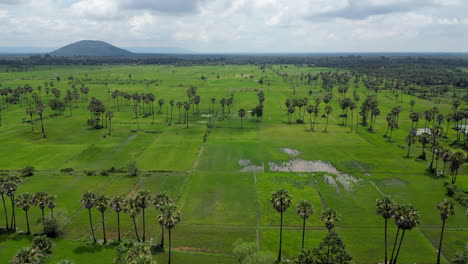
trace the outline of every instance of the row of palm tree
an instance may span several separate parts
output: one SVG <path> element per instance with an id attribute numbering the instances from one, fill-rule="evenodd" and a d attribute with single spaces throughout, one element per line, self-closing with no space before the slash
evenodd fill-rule
<path id="1" fill-rule="evenodd" d="M 385 195 L 376 200 L 376 213 L 384 218 L 384 263 L 396 264 L 404 238 L 406 231 L 409 231 L 416 227 L 420 222 L 420 218 L 419 211 L 415 209 L 412 205 L 407 204 L 401 205 L 395 202 L 390 196 Z M 441 234 L 437 254 L 437 264 L 440 264 L 440 258 L 442 247 L 443 236 L 445 228 L 445 221 L 451 216 L 455 214 L 454 204 L 449 199 L 445 199 L 436 206 L 439 211 L 442 222 Z M 397 228 L 390 258 L 388 258 L 387 232 L 389 219 L 393 219 Z"/>
<path id="2" fill-rule="evenodd" d="M 156 220 L 161 227 L 161 241 L 159 245 L 164 250 L 164 238 L 165 228 L 168 232 L 169 244 L 169 264 L 171 260 L 171 231 L 180 221 L 180 213 L 176 205 L 174 204 L 166 193 L 159 193 L 153 196 L 147 190 L 140 190 L 134 198 L 125 198 L 121 196 L 110 198 L 104 195 L 88 191 L 82 194 L 81 202 L 88 211 L 89 221 L 93 242 L 97 244 L 92 218 L 92 213 L 91 209 L 94 207 L 100 212 L 103 236 L 103 244 L 107 243 L 105 220 L 105 212 L 110 206 L 117 213 L 118 235 L 118 242 L 121 242 L 120 212 L 122 212 L 129 215 L 132 220 L 134 231 L 138 242 L 146 242 L 146 214 L 148 207 L 153 206 L 160 214 Z M 140 240 L 136 219 L 142 213 L 142 236 Z"/>
<path id="3" fill-rule="evenodd" d="M 290 207 L 293 201 L 293 197 L 286 189 L 280 189 L 272 194 L 270 201 L 276 211 L 280 213 L 280 223 L 279 246 L 277 262 L 280 262 L 282 259 L 282 241 L 283 219 L 283 215 L 286 210 Z M 302 218 L 303 222 L 302 227 L 302 239 L 301 248 L 304 249 L 305 234 L 306 226 L 306 221 L 315 211 L 311 202 L 307 200 L 301 200 L 296 207 L 296 211 L 298 215 Z M 335 226 L 336 222 L 342 221 L 340 216 L 335 209 L 331 208 L 326 208 L 320 215 L 320 220 L 324 222 L 325 226 L 330 233 Z"/>

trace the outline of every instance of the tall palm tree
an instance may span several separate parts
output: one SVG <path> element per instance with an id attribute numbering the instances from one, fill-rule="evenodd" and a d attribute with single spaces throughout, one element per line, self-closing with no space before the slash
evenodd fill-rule
<path id="1" fill-rule="evenodd" d="M 329 117 L 329 116 L 331 113 L 333 109 L 332 108 L 330 105 L 327 105 L 325 108 L 326 120 L 326 124 L 324 132 L 327 132 Z"/>
<path id="2" fill-rule="evenodd" d="M 171 231 L 180 221 L 180 213 L 178 210 L 177 206 L 173 204 L 169 204 L 171 205 L 167 205 L 162 209 L 163 215 L 163 223 L 167 230 L 168 230 L 169 238 L 169 247 L 168 260 L 168 264 L 172 263 L 171 262 Z"/>
<path id="3" fill-rule="evenodd" d="M 395 222 L 398 227 L 398 228 L 402 230 L 402 234 L 400 240 L 397 251 L 396 252 L 395 257 L 391 263 L 393 264 L 397 264 L 397 260 L 400 252 L 401 247 L 404 237 L 406 231 L 409 231 L 416 227 L 419 223 L 419 211 L 415 209 L 412 205 L 402 205 L 395 215 Z"/>
<path id="4" fill-rule="evenodd" d="M 301 200 L 303 201 L 300 201 L 296 208 L 296 211 L 301 218 L 303 219 L 302 234 L 302 245 L 301 249 L 304 249 L 305 231 L 306 219 L 310 217 L 314 212 L 314 210 L 313 206 L 311 202 L 306 200 Z"/>
<path id="5" fill-rule="evenodd" d="M 162 214 L 162 209 L 166 206 L 172 204 L 172 202 L 168 195 L 167 194 L 163 192 L 163 193 L 157 193 L 153 200 L 153 204 L 157 210 L 161 211 Z M 158 218 L 158 222 L 161 226 L 161 241 L 160 245 L 163 249 L 164 247 L 164 220 L 163 215 L 160 215 Z"/>
<path id="6" fill-rule="evenodd" d="M 454 205 L 450 200 L 446 199 L 445 198 L 442 202 L 437 205 L 437 209 L 439 210 L 441 219 L 442 221 L 442 225 L 440 239 L 437 257 L 437 261 L 436 264 L 440 264 L 440 258 L 442 246 L 443 236 L 445 227 L 445 223 L 447 219 L 451 216 L 455 214 L 455 210 Z"/>
<path id="7" fill-rule="evenodd" d="M 56 206 L 55 199 L 56 201 L 56 196 L 52 195 L 49 194 L 47 197 L 46 202 L 47 200 L 47 207 L 50 209 L 51 213 L 51 218 L 54 218 L 54 211 L 53 211 Z"/>
<path id="8" fill-rule="evenodd" d="M 15 193 L 17 189 L 18 185 L 15 181 L 9 180 L 5 183 L 6 192 L 7 196 L 9 196 L 11 201 L 12 215 L 11 220 L 10 227 L 13 231 L 16 230 L 16 224 L 15 205 Z"/>
<path id="9" fill-rule="evenodd" d="M 30 208 L 33 203 L 33 195 L 29 193 L 22 193 L 18 195 L 18 196 L 15 203 L 16 207 L 21 208 L 25 213 L 27 228 L 27 234 L 30 234 L 30 228 L 28 212 Z"/>
<path id="10" fill-rule="evenodd" d="M 95 237 L 92 219 L 91 208 L 94 207 L 97 196 L 94 192 L 86 191 L 88 192 L 83 193 L 81 199 L 80 203 L 84 204 L 85 208 L 88 209 L 89 220 L 91 231 L 93 238 L 93 242 L 96 243 L 97 241 Z"/>
<path id="11" fill-rule="evenodd" d="M 112 120 L 114 116 L 113 112 L 112 111 L 108 111 L 107 113 L 106 111 L 106 116 L 109 122 L 109 131 L 108 135 L 110 136 L 112 131 Z"/>
<path id="12" fill-rule="evenodd" d="M 118 241 L 121 242 L 120 223 L 120 212 L 123 210 L 124 200 L 121 196 L 116 196 L 111 200 L 110 205 L 114 209 L 117 214 L 118 233 Z"/>
<path id="13" fill-rule="evenodd" d="M 97 196 L 94 202 L 95 202 L 95 206 L 97 210 L 101 212 L 101 216 L 103 235 L 103 244 L 106 244 L 107 242 L 106 232 L 105 227 L 105 219 L 104 214 L 105 216 L 105 212 L 108 208 L 109 204 L 109 198 L 102 194 Z"/>
<path id="14" fill-rule="evenodd" d="M 149 205 L 151 202 L 152 198 L 149 192 L 145 190 L 140 190 L 135 198 L 135 201 L 138 207 L 140 207 L 142 210 L 143 230 L 143 232 L 142 241 L 145 242 L 146 227 L 145 216 L 145 210 Z"/>
<path id="15" fill-rule="evenodd" d="M 6 188 L 6 178 L 0 178 L 0 193 L 2 200 L 4 211 L 6 225 L 6 229 L 9 229 L 9 224 L 8 213 L 7 209 L 4 195 L 5 195 L 7 191 Z"/>
<path id="16" fill-rule="evenodd" d="M 47 205 L 47 199 L 49 195 L 47 193 L 43 192 L 36 192 L 33 197 L 33 204 L 41 209 L 42 217 L 43 222 L 45 219 L 45 213 L 44 211 Z"/>
<path id="17" fill-rule="evenodd" d="M 329 232 L 335 227 L 335 223 L 341 221 L 340 215 L 339 215 L 335 209 L 331 208 L 326 208 L 322 213 L 321 211 L 320 220 L 322 221 L 326 224 L 325 225 Z"/>
<path id="18" fill-rule="evenodd" d="M 270 202 L 272 203 L 273 207 L 276 211 L 280 213 L 280 229 L 279 250 L 278 257 L 277 261 L 280 262 L 281 260 L 282 244 L 282 240 L 283 218 L 283 213 L 288 209 L 292 202 L 292 197 L 287 190 L 283 189 L 280 189 L 273 193 Z"/>
<path id="19" fill-rule="evenodd" d="M 466 160 L 465 154 L 463 152 L 459 151 L 457 152 L 456 152 L 452 155 L 451 160 L 450 171 L 451 169 L 452 178 L 451 183 L 454 184 L 456 183 L 457 175 L 458 175 L 458 171 L 460 167 Z"/>
<path id="20" fill-rule="evenodd" d="M 215 98 L 211 98 L 210 101 L 212 103 L 211 114 L 211 127 L 214 127 L 214 109 L 216 100 Z"/>
<path id="21" fill-rule="evenodd" d="M 246 113 L 245 109 L 240 109 L 238 112 L 238 114 L 241 119 L 241 128 L 243 128 L 243 119 Z"/>
<path id="22" fill-rule="evenodd" d="M 416 141 L 417 136 L 417 132 L 416 129 L 412 128 L 409 133 L 407 137 L 406 136 L 407 148 L 407 157 L 410 157 L 410 153 L 411 147 Z"/>
<path id="23" fill-rule="evenodd" d="M 124 208 L 124 213 L 127 213 L 132 219 L 136 236 L 138 242 L 140 242 L 140 240 L 136 223 L 136 217 L 139 213 L 140 212 L 140 208 L 137 204 L 135 200 L 135 199 L 130 198 L 126 200 L 125 199 Z"/>
<path id="24" fill-rule="evenodd" d="M 392 218 L 396 207 L 396 203 L 392 200 L 390 196 L 383 195 L 380 199 L 377 199 L 376 204 L 376 213 L 384 218 L 384 234 L 385 262 L 383 263 L 388 263 L 387 248 L 387 223 L 389 218 Z"/>

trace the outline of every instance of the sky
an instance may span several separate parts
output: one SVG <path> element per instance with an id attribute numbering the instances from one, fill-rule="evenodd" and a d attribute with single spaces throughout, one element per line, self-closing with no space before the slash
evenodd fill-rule
<path id="1" fill-rule="evenodd" d="M 247 52 L 386 52 L 468 52 L 468 0 L 132 0 L 0 0 L 0 47 L 60 47 L 79 40 L 102 40 L 120 47 L 176 47 L 202 53 Z"/>

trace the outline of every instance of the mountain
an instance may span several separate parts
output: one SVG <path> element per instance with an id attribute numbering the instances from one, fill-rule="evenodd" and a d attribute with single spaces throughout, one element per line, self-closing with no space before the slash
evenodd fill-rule
<path id="1" fill-rule="evenodd" d="M 83 40 L 68 45 L 61 48 L 50 53 L 50 55 L 55 56 L 63 56 L 67 57 L 72 56 L 81 56 L 104 57 L 122 57 L 135 55 L 133 53 L 127 50 L 116 47 L 108 43 L 102 41 L 88 40 Z"/>

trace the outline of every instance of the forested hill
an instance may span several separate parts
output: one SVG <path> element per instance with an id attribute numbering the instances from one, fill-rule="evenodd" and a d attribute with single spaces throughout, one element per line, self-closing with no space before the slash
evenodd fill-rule
<path id="1" fill-rule="evenodd" d="M 120 57 L 131 56 L 134 54 L 127 50 L 119 48 L 108 43 L 102 41 L 86 40 L 81 41 L 70 44 L 50 53 L 50 55 L 55 56 L 62 56 L 66 57 L 79 56 L 88 56 L 95 57 L 93 56 L 106 57 Z"/>

